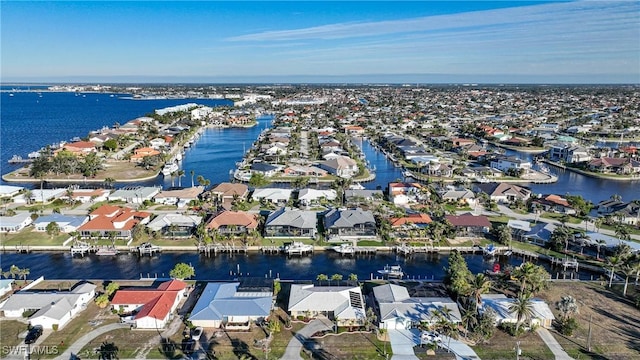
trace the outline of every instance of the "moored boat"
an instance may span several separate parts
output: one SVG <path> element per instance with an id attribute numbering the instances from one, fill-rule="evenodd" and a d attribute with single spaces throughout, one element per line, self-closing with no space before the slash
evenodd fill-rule
<path id="1" fill-rule="evenodd" d="M 404 276 L 404 273 L 402 269 L 399 265 L 385 265 L 385 266 L 382 270 L 378 270 L 378 273 L 382 274 L 383 276 L 400 278 Z"/>

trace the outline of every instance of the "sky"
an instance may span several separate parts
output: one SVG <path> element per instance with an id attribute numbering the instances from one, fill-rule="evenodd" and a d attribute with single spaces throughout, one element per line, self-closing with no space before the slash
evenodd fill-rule
<path id="1" fill-rule="evenodd" d="M 640 1 L 623 1 L 459 1 L 455 1 L 365 2 L 286 1 L 282 2 L 260 1 L 132 2 L 64 1 L 42 2 L 0 1 L 1 82 L 145 82 L 242 83 L 573 83 L 640 83 Z"/>

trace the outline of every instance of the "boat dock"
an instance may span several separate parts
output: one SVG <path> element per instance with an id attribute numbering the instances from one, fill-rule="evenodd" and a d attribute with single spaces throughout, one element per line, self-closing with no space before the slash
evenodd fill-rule
<path id="1" fill-rule="evenodd" d="M 342 244 L 339 246 L 335 246 L 331 248 L 333 250 L 338 253 L 342 256 L 350 256 L 362 254 L 366 255 L 369 254 L 376 254 L 378 249 L 375 247 L 371 247 L 355 246 L 346 244 Z"/>
<path id="2" fill-rule="evenodd" d="M 575 258 L 571 259 L 570 260 L 567 256 L 563 259 L 559 259 L 551 257 L 550 261 L 553 266 L 562 266 L 565 272 L 568 268 L 574 268 L 577 272 L 579 268 L 579 264 L 578 262 Z"/>
<path id="3" fill-rule="evenodd" d="M 91 246 L 87 243 L 79 241 L 77 241 L 74 245 L 70 247 L 70 251 L 73 258 L 76 254 L 82 256 L 83 258 L 85 254 L 89 254 L 97 251 L 96 250 L 93 246 Z"/>
<path id="4" fill-rule="evenodd" d="M 16 252 L 21 253 L 27 254 L 31 252 L 31 248 L 27 245 L 16 245 L 15 248 L 16 248 Z"/>
<path id="5" fill-rule="evenodd" d="M 154 245 L 150 243 L 144 243 L 139 246 L 134 247 L 130 247 L 129 249 L 131 253 L 137 253 L 141 256 L 148 255 L 152 256 L 157 253 L 159 253 L 163 250 L 160 246 Z"/>
<path id="6" fill-rule="evenodd" d="M 209 257 L 212 253 L 215 257 L 218 253 L 227 253 L 231 254 L 238 253 L 236 254 L 244 253 L 248 253 L 248 246 L 237 246 L 233 244 L 212 244 L 204 245 L 206 244 L 201 244 L 197 247 L 199 252 L 205 254 Z"/>

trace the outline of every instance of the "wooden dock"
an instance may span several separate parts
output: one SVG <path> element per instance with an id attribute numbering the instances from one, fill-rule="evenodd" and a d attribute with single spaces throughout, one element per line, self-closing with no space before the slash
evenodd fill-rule
<path id="1" fill-rule="evenodd" d="M 239 254 L 248 252 L 248 246 L 237 246 L 233 244 L 198 244 L 198 251 L 208 256 L 215 255 L 219 253 Z"/>
<path id="2" fill-rule="evenodd" d="M 17 253 L 22 253 L 27 254 L 31 252 L 31 248 L 27 245 L 16 245 L 15 248 Z"/>
<path id="3" fill-rule="evenodd" d="M 163 250 L 160 246 L 154 245 L 150 243 L 144 243 L 139 246 L 135 247 L 130 247 L 129 249 L 131 253 L 137 253 L 141 256 L 148 255 L 152 256 L 157 253 L 159 253 Z"/>
<path id="4" fill-rule="evenodd" d="M 262 246 L 264 247 L 260 247 L 260 252 L 264 253 L 265 254 L 278 254 L 283 251 L 282 247 L 276 246 Z"/>
<path id="5" fill-rule="evenodd" d="M 91 246 L 85 243 L 77 243 L 70 247 L 70 250 L 72 257 L 76 255 L 80 255 L 80 256 L 84 257 L 85 254 L 89 254 L 97 251 L 96 250 L 93 246 Z"/>

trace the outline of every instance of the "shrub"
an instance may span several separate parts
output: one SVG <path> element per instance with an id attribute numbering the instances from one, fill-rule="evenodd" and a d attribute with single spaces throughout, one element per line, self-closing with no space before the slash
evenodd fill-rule
<path id="1" fill-rule="evenodd" d="M 53 331 L 57 331 L 59 327 L 59 324 L 53 324 L 52 327 Z"/>
<path id="2" fill-rule="evenodd" d="M 575 318 L 567 318 L 569 319 L 559 321 L 556 323 L 556 327 L 558 331 L 562 334 L 567 336 L 571 336 L 576 329 L 578 328 L 578 324 Z"/>
<path id="3" fill-rule="evenodd" d="M 524 327 L 522 324 L 518 329 L 516 333 L 516 324 L 514 323 L 506 323 L 504 322 L 499 325 L 499 329 L 500 328 L 507 333 L 512 336 L 518 336 L 522 335 L 525 331 Z"/>

